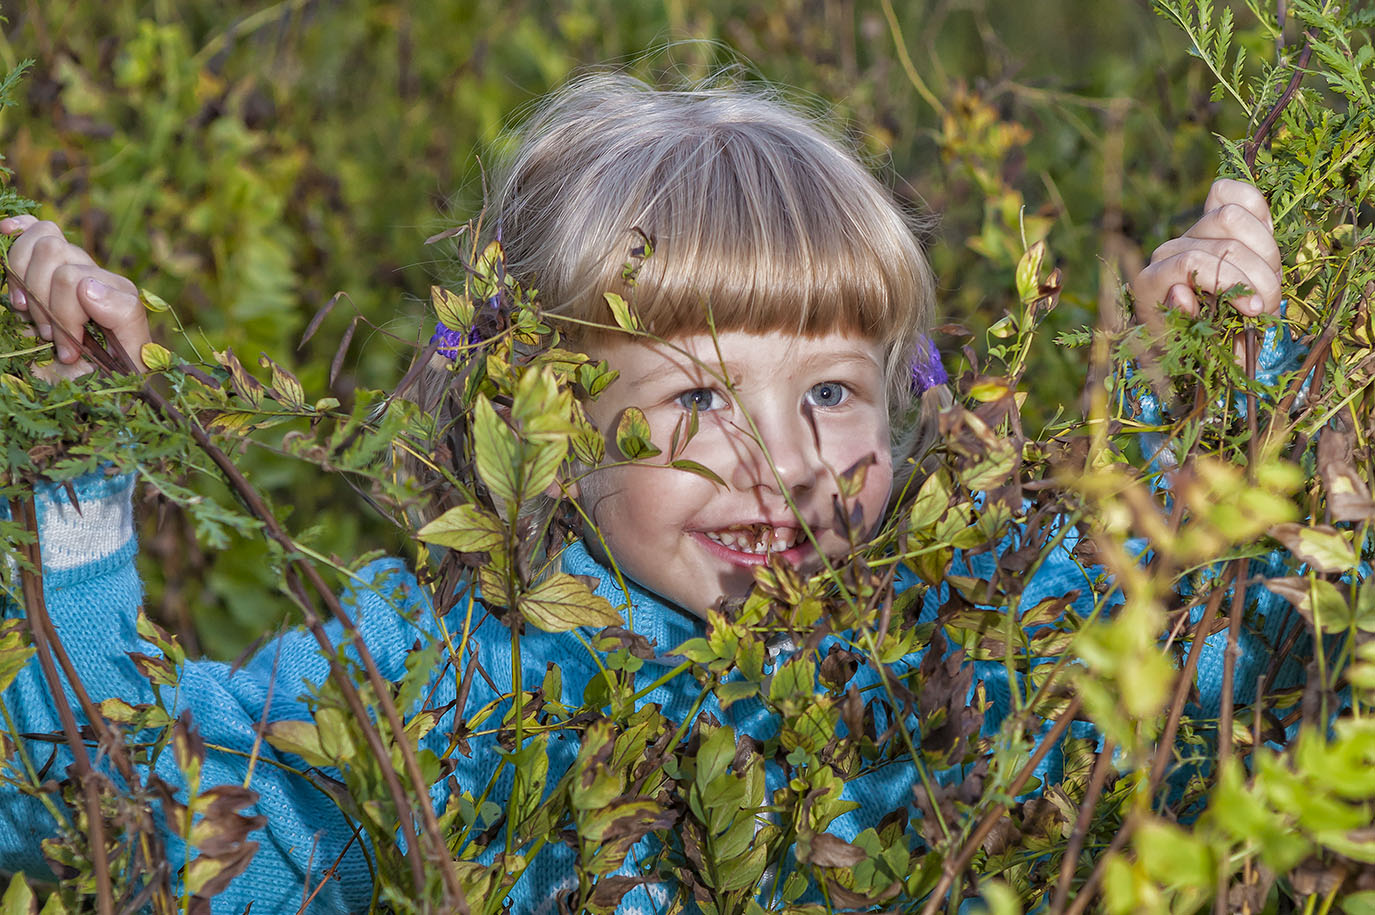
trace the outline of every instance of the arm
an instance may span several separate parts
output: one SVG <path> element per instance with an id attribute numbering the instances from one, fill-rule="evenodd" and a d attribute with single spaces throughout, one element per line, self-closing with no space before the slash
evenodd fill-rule
<path id="1" fill-rule="evenodd" d="M 134 562 L 130 477 L 107 478 L 93 475 L 75 483 L 81 509 L 72 506 L 63 487 L 43 486 L 36 498 L 44 557 L 44 593 L 53 624 L 95 703 L 115 696 L 131 704 L 156 702 L 153 689 L 128 658 L 131 651 L 158 657 L 159 649 L 140 638 L 134 628 L 143 597 Z M 326 882 L 311 911 L 366 909 L 372 884 L 364 854 L 335 803 L 264 743 L 259 745 L 249 784 L 260 800 L 248 813 L 264 815 L 267 825 L 248 836 L 260 846 L 245 871 L 213 902 L 214 911 L 241 912 L 250 900 L 264 911 L 295 911 L 303 899 L 303 887 L 319 885 L 326 869 L 340 857 L 339 879 Z M 175 688 L 164 688 L 162 699 L 173 716 L 189 710 L 207 748 L 202 786 L 245 784 L 260 721 L 306 717 L 299 697 L 304 682 L 323 681 L 328 668 L 313 639 L 295 631 L 277 639 L 242 669 L 231 674 L 227 664 L 205 661 L 184 663 Z M 421 634 L 405 617 L 419 615 L 424 600 L 414 581 L 393 561 L 370 565 L 362 577 L 377 575 L 385 587 L 359 590 L 355 610 L 361 631 L 388 676 L 397 676 L 407 649 Z M 39 842 L 55 833 L 56 824 L 38 800 L 11 787 L 0 794 L 0 868 L 46 873 Z M 34 659 L 30 661 L 1 698 L 18 734 L 62 734 L 56 706 Z M 62 778 L 71 758 L 64 746 L 27 738 L 22 744 L 36 768 L 52 759 L 47 778 Z M 156 775 L 180 790 L 184 783 L 170 753 L 162 753 L 154 767 Z M 185 861 L 185 846 L 165 831 L 169 861 L 175 870 Z M 341 642 L 337 626 L 330 634 Z"/>

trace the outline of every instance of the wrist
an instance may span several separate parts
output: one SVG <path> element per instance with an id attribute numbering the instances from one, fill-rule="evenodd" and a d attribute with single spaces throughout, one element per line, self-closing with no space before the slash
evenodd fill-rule
<path id="1" fill-rule="evenodd" d="M 66 483 L 42 483 L 35 489 L 35 502 L 45 575 L 65 576 L 74 573 L 81 577 L 97 574 L 107 565 L 126 561 L 128 552 L 134 549 L 132 494 L 134 479 L 132 474 L 109 476 L 100 470 Z"/>

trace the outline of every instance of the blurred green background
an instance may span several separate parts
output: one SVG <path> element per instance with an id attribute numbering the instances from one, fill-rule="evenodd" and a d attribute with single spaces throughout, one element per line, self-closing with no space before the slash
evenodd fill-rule
<path id="1" fill-rule="evenodd" d="M 1045 236 L 1065 275 L 1067 293 L 1052 320 L 1059 329 L 1094 323 L 1118 302 L 1118 276 L 1130 277 L 1154 246 L 1191 223 L 1217 167 L 1215 133 L 1233 137 L 1245 129 L 1234 111 L 1210 100 L 1205 72 L 1176 28 L 1134 0 L 780 0 L 768 3 L 670 0 L 430 0 L 424 3 L 292 0 L 273 4 L 179 0 L 10 0 L 0 52 L 7 67 L 34 58 L 19 105 L 3 113 L 0 136 L 18 187 L 101 261 L 167 299 L 190 334 L 183 340 L 165 315 L 154 333 L 187 358 L 230 346 L 251 366 L 260 352 L 297 369 L 312 396 L 324 396 L 334 348 L 354 312 L 365 317 L 334 391 L 344 402 L 355 385 L 388 388 L 400 378 L 416 340 L 428 337 L 427 287 L 452 275 L 443 246 L 425 246 L 425 238 L 474 214 L 481 203 L 483 169 L 522 110 L 579 69 L 608 63 L 660 81 L 681 82 L 732 66 L 828 113 L 913 211 L 940 217 L 930 242 L 945 318 L 979 331 L 1003 313 L 1021 243 Z M 148 501 L 142 540 L 150 607 L 202 653 L 229 658 L 292 611 L 275 589 L 259 543 L 207 551 L 174 509 Z M 311 545 L 346 560 L 374 547 L 403 552 L 406 543 L 336 479 L 248 447 L 242 461 Z M 1053 347 L 1054 328 L 1027 379 L 1038 416 L 1077 410 L 1083 351 Z M 300 352 L 296 343 L 311 316 L 339 290 L 348 296 Z M 940 337 L 952 372 L 961 367 L 960 338 Z M 1240 31 L 1255 20 L 1240 8 Z"/>

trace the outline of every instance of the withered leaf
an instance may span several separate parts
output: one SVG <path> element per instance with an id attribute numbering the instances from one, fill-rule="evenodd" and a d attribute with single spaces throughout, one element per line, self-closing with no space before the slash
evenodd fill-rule
<path id="1" fill-rule="evenodd" d="M 818 833 L 811 838 L 808 859 L 812 864 L 823 867 L 853 867 L 867 858 L 867 853 L 862 849 L 829 833 Z"/>

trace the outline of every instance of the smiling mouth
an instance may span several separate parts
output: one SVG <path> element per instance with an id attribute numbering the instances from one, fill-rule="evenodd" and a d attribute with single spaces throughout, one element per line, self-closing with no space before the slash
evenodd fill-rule
<path id="1" fill-rule="evenodd" d="M 752 524 L 715 531 L 703 531 L 702 534 L 711 541 L 733 551 L 762 557 L 772 553 L 784 553 L 800 545 L 805 539 L 803 531 L 799 528 L 775 527 L 765 524 Z"/>

